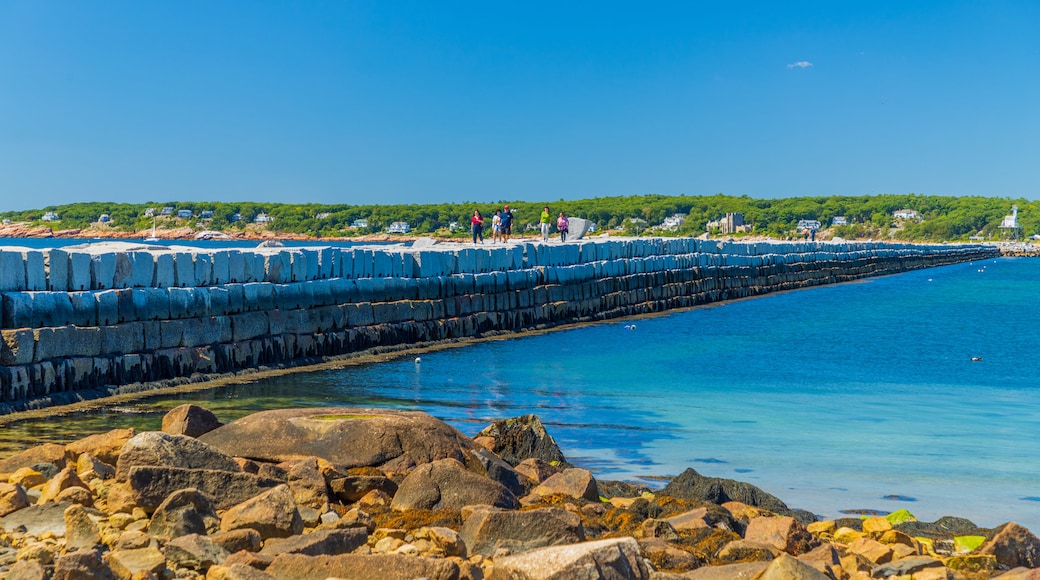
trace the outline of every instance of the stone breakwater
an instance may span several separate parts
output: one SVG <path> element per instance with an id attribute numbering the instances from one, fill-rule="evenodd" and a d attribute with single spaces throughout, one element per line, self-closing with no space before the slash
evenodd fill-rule
<path id="1" fill-rule="evenodd" d="M 251 250 L 207 250 L 114 243 L 46 250 L 0 247 L 0 291 L 2 298 L 0 357 L 0 413 L 190 381 L 199 381 L 247 369 L 312 363 L 377 348 L 426 344 L 642 314 L 998 256 L 997 248 L 977 245 L 919 245 L 872 243 L 738 243 L 685 239 L 612 239 L 563 244 L 522 243 L 501 247 L 466 247 L 449 243 L 424 247 L 316 248 L 259 248 Z"/>
<path id="2" fill-rule="evenodd" d="M 135 579 L 231 580 L 411 580 L 421 578 L 433 580 L 724 580 L 742 578 L 765 580 L 982 580 L 1028 580 L 1040 577 L 1040 538 L 1013 521 L 988 530 L 956 516 L 923 523 L 904 510 L 880 517 L 819 520 L 752 485 L 734 480 L 704 477 L 689 468 L 658 491 L 623 482 L 599 481 L 587 470 L 571 467 L 536 415 L 493 422 L 472 439 L 425 413 L 359 408 L 268 410 L 222 425 L 213 412 L 185 404 L 164 417 L 161 431 L 114 430 L 68 443 L 40 445 L 0 460 L 0 577 L 22 580 Z"/>

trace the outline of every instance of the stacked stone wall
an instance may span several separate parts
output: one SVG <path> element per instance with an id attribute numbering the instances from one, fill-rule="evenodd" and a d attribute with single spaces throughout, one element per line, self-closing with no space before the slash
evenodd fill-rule
<path id="1" fill-rule="evenodd" d="M 225 250 L 168 249 L 128 244 L 104 244 L 75 249 L 0 248 L 0 333 L 0 413 L 128 390 L 156 387 L 254 368 L 306 363 L 367 350 L 545 328 L 567 323 L 605 320 L 997 256 L 996 248 L 976 245 L 925 246 L 871 243 L 734 243 L 687 239 L 595 240 L 563 245 L 522 244 L 495 248 L 434 247 L 423 249 L 397 247 Z"/>

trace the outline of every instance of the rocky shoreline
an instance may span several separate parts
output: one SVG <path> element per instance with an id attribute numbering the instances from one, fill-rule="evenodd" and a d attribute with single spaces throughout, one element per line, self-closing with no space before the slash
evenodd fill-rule
<path id="1" fill-rule="evenodd" d="M 955 516 L 925 524 L 904 510 L 885 516 L 822 521 L 747 483 L 702 476 L 689 468 L 658 491 L 624 482 L 597 481 L 589 471 L 573 467 L 534 415 L 496 422 L 471 438 L 425 413 L 353 408 L 324 408 L 265 411 L 222 425 L 212 412 L 194 405 L 183 405 L 166 414 L 161 431 L 114 430 L 66 444 L 41 444 L 0 461 L 0 576 L 10 579 L 132 578 L 238 580 L 336 578 L 367 579 L 424 578 L 440 580 L 613 578 L 620 579 L 927 579 L 1040 579 L 1040 539 L 1014 522 L 986 530 Z"/>

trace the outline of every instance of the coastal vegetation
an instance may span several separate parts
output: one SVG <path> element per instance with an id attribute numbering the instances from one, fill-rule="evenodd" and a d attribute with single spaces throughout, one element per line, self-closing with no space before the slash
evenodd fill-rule
<path id="1" fill-rule="evenodd" d="M 3 221 L 47 228 L 57 232 L 98 227 L 115 232 L 141 232 L 152 228 L 220 231 L 233 235 L 259 231 L 324 238 L 361 236 L 382 233 L 394 222 L 406 222 L 412 235 L 465 236 L 474 208 L 489 216 L 506 204 L 513 207 L 517 222 L 513 233 L 521 233 L 536 224 L 541 207 L 547 204 L 555 211 L 592 221 L 600 231 L 669 236 L 694 236 L 706 233 L 708 223 L 731 213 L 741 213 L 749 231 L 726 235 L 784 238 L 798 233 L 799 220 L 815 220 L 821 222 L 820 238 L 927 241 L 998 240 L 1009 238 L 1012 232 L 999 226 L 1013 205 L 1018 206 L 1021 234 L 1030 235 L 1040 232 L 1040 201 L 1004 198 L 907 195 L 837 196 L 765 199 L 717 194 L 712 196 L 654 195 L 599 197 L 575 200 L 538 200 L 399 205 L 301 204 L 241 202 L 151 202 L 135 204 L 95 202 L 49 206 L 33 210 L 0 212 Z M 899 219 L 892 214 L 902 209 L 915 210 L 919 218 Z M 681 224 L 662 227 L 667 217 L 682 214 Z M 833 225 L 836 217 L 844 217 L 845 225 Z M 98 222 L 103 214 L 108 221 Z"/>

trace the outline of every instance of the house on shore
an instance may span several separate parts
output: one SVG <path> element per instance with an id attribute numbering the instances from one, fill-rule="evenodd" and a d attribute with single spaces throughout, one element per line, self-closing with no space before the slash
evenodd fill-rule
<path id="1" fill-rule="evenodd" d="M 48 211 L 43 215 L 41 219 L 48 222 L 60 220 L 59 215 L 52 211 Z"/>
<path id="2" fill-rule="evenodd" d="M 410 225 L 406 222 L 393 222 L 387 229 L 388 233 L 395 234 L 408 234 L 411 230 Z"/>
<path id="3" fill-rule="evenodd" d="M 263 212 L 257 214 L 254 219 L 254 223 L 261 224 L 267 224 L 273 222 L 274 218 L 270 217 L 267 213 Z"/>
<path id="4" fill-rule="evenodd" d="M 901 209 L 893 212 L 893 216 L 897 219 L 912 219 L 917 220 L 921 219 L 919 214 L 916 210 L 910 209 Z"/>

